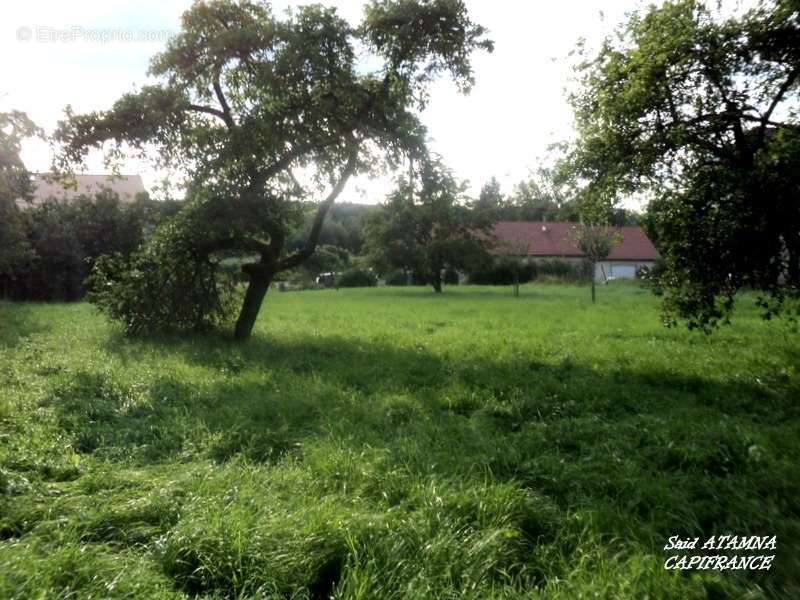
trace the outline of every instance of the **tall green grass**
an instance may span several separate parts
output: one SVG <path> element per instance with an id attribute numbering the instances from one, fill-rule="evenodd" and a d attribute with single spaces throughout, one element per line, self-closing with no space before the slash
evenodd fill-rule
<path id="1" fill-rule="evenodd" d="M 595 307 L 583 287 L 531 284 L 515 299 L 506 288 L 451 288 L 439 297 L 426 289 L 387 288 L 269 294 L 251 342 L 237 346 L 221 334 L 129 340 L 84 304 L 0 304 L 0 597 L 7 598 L 700 598 L 800 598 L 800 344 L 791 323 L 760 321 L 747 295 L 731 327 L 710 335 L 660 327 L 656 300 L 635 284 L 602 287 Z M 772 571 L 681 573 L 663 570 L 668 536 L 778 535 L 777 557 Z"/>

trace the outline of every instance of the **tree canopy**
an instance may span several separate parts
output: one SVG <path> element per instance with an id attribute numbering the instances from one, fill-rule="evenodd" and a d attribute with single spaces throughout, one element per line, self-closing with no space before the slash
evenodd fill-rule
<path id="1" fill-rule="evenodd" d="M 215 251 L 249 252 L 257 258 L 243 267 L 250 283 L 236 327 L 237 338 L 249 337 L 264 296 L 275 273 L 299 265 L 313 253 L 327 212 L 352 175 L 395 164 L 402 156 L 422 152 L 426 135 L 417 113 L 426 105 L 428 84 L 445 73 L 465 92 L 473 83 L 470 56 L 476 50 L 492 50 L 484 28 L 471 21 L 462 0 L 374 0 L 366 5 L 362 23 L 354 28 L 332 9 L 317 5 L 303 6 L 278 18 L 267 4 L 247 1 L 196 2 L 183 16 L 181 33 L 152 61 L 150 72 L 160 82 L 121 97 L 110 110 L 83 115 L 69 113 L 56 135 L 63 145 L 60 164 L 66 168 L 83 161 L 91 148 L 103 148 L 112 159 L 131 151 L 157 157 L 158 161 L 185 171 L 191 201 L 181 222 L 193 233 L 174 237 L 190 244 L 187 261 L 208 264 Z M 302 200 L 308 200 L 327 187 L 302 248 L 288 253 L 285 243 L 288 233 L 302 218 Z M 171 253 L 168 235 L 162 250 Z"/>
<path id="2" fill-rule="evenodd" d="M 683 317 L 691 327 L 709 327 L 727 319 L 733 307 L 736 292 L 743 288 L 760 289 L 766 316 L 773 314 L 788 299 L 800 296 L 800 129 L 798 125 L 798 83 L 800 79 L 800 25 L 796 3 L 789 0 L 766 1 L 741 14 L 726 16 L 696 0 L 677 0 L 633 14 L 602 46 L 597 56 L 578 64 L 578 87 L 571 97 L 579 136 L 569 160 L 574 176 L 587 184 L 581 192 L 598 204 L 608 206 L 628 194 L 643 193 L 651 198 L 648 219 L 668 264 L 662 282 L 666 292 L 665 317 L 669 324 Z"/>
<path id="3" fill-rule="evenodd" d="M 602 225 L 594 222 L 580 224 L 575 228 L 574 241 L 583 254 L 590 266 L 591 290 L 592 304 L 596 301 L 596 275 L 597 263 L 607 258 L 615 245 L 621 243 L 622 237 L 618 231 L 606 225 Z"/>

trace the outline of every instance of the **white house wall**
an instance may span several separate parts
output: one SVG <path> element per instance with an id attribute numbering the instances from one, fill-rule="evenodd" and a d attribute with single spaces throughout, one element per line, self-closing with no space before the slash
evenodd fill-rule
<path id="1" fill-rule="evenodd" d="M 608 279 L 631 279 L 635 278 L 636 271 L 643 266 L 652 267 L 655 261 L 611 261 L 610 260 L 597 262 L 595 270 L 595 281 L 604 281 Z"/>

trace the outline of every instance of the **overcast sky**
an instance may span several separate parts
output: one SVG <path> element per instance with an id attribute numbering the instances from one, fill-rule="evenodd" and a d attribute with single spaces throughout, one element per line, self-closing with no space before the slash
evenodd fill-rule
<path id="1" fill-rule="evenodd" d="M 474 60 L 476 84 L 470 95 L 462 97 L 448 81 L 437 82 L 432 89 L 431 101 L 423 116 L 432 140 L 431 145 L 461 178 L 469 180 L 473 194 L 494 174 L 507 192 L 534 169 L 550 144 L 572 136 L 571 114 L 563 93 L 570 76 L 568 54 L 582 36 L 593 46 L 624 18 L 625 13 L 639 5 L 639 0 L 466 0 L 474 20 L 488 28 L 497 48 L 493 54 L 478 54 Z M 122 94 L 147 82 L 146 71 L 150 57 L 162 48 L 169 34 L 178 30 L 180 14 L 189 6 L 190 0 L 109 0 L 99 1 L 31 0 L 4 2 L 0 11 L 0 45 L 5 67 L 0 83 L 0 110 L 21 109 L 50 133 L 68 103 L 78 112 L 105 109 Z M 362 179 L 349 186 L 340 201 L 381 202 L 391 183 L 386 180 L 369 181 Z M 44 143 L 31 141 L 24 146 L 23 157 L 29 170 L 48 170 L 51 152 Z M 321 0 L 334 6 L 354 24 L 360 20 L 362 0 Z M 146 164 L 130 161 L 123 171 L 142 174 L 148 187 L 155 183 L 158 175 Z M 89 172 L 103 172 L 102 163 L 96 158 L 89 163 Z M 272 2 L 277 11 L 286 6 L 309 2 Z"/>

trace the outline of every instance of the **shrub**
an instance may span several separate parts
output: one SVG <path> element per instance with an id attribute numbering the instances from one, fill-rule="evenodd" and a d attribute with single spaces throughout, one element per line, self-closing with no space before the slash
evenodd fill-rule
<path id="1" fill-rule="evenodd" d="M 48 202 L 34 209 L 27 215 L 28 235 L 35 257 L 26 272 L 16 272 L 17 280 L 20 284 L 11 294 L 13 298 L 23 300 L 77 300 L 82 294 L 82 282 L 87 273 L 84 261 L 86 255 L 78 239 L 73 221 L 70 217 L 69 207 L 55 202 Z"/>
<path id="2" fill-rule="evenodd" d="M 585 260 L 576 263 L 560 258 L 555 258 L 537 261 L 538 274 L 544 279 L 552 279 L 560 281 L 574 282 L 589 281 L 592 277 L 592 266 L 590 262 Z"/>
<path id="3" fill-rule="evenodd" d="M 314 276 L 304 269 L 297 269 L 287 274 L 283 274 L 282 280 L 285 285 L 285 288 L 293 291 L 302 290 L 306 290 L 323 289 L 326 285 L 317 283 Z"/>
<path id="4" fill-rule="evenodd" d="M 401 270 L 397 270 L 388 274 L 385 279 L 385 284 L 388 286 L 404 286 L 408 285 L 408 278 L 407 273 Z"/>
<path id="5" fill-rule="evenodd" d="M 512 285 L 514 281 L 515 268 L 518 271 L 519 283 L 527 283 L 536 279 L 538 273 L 536 263 L 518 259 L 505 257 L 496 260 L 491 269 L 485 271 L 481 271 L 470 273 L 467 280 L 469 284 L 486 285 Z"/>
<path id="6" fill-rule="evenodd" d="M 659 296 L 663 294 L 663 288 L 660 281 L 666 270 L 666 263 L 663 258 L 658 258 L 655 262 L 652 267 L 642 266 L 637 269 L 636 274 L 636 278 L 641 281 L 652 290 L 654 294 Z"/>
<path id="7" fill-rule="evenodd" d="M 459 285 L 459 275 L 457 271 L 453 269 L 447 269 L 444 274 L 443 281 L 447 285 Z"/>
<path id="8" fill-rule="evenodd" d="M 336 283 L 337 287 L 371 287 L 377 285 L 377 279 L 373 273 L 370 270 L 358 268 L 354 268 L 346 271 L 339 275 Z"/>
<path id="9" fill-rule="evenodd" d="M 111 318 L 121 321 L 127 334 L 138 334 L 173 329 L 205 329 L 226 321 L 233 317 L 236 281 L 217 264 L 197 251 L 190 218 L 179 215 L 155 231 L 145 247 L 128 257 L 117 254 L 99 258 L 88 281 L 90 288 L 89 300 Z"/>
<path id="10" fill-rule="evenodd" d="M 6 296 L 6 290 L 13 282 L 9 281 L 14 272 L 28 267 L 35 255 L 26 234 L 24 217 L 13 199 L 0 196 L 0 242 L 0 297 Z"/>
<path id="11" fill-rule="evenodd" d="M 564 259 L 560 259 L 556 258 L 539 261 L 537 265 L 541 275 L 567 280 L 572 278 L 574 271 L 573 265 L 568 261 Z"/>
<path id="12" fill-rule="evenodd" d="M 314 252 L 302 265 L 300 270 L 308 274 L 312 279 L 316 279 L 320 274 L 337 272 L 344 269 L 350 261 L 350 256 L 347 250 L 338 247 L 329 245 L 318 245 Z"/>

